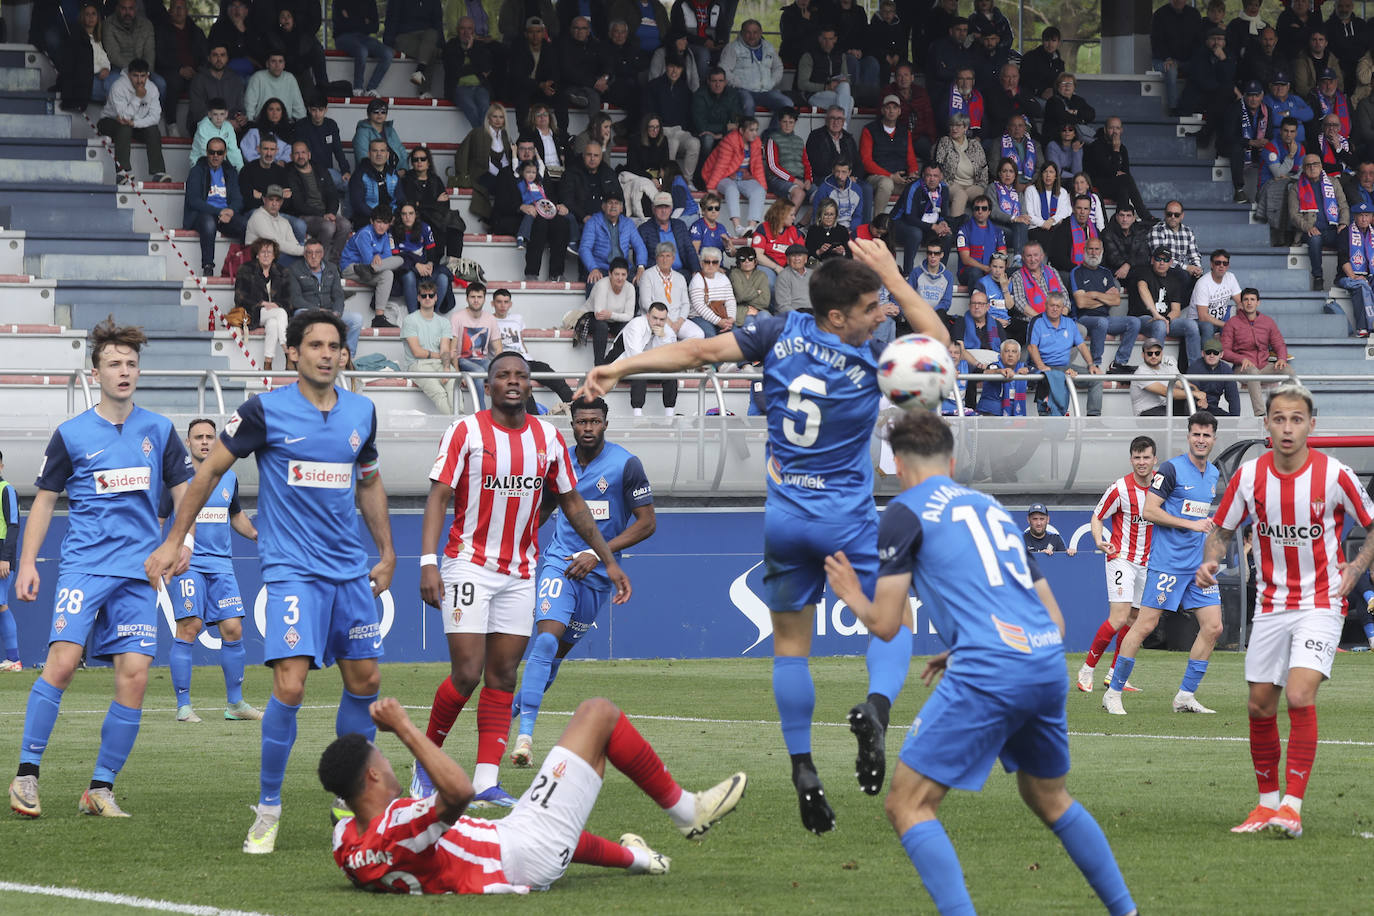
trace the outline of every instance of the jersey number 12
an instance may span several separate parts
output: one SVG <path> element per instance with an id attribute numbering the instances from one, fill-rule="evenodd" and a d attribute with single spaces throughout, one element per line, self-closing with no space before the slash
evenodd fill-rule
<path id="1" fill-rule="evenodd" d="M 1018 583 L 1028 589 L 1034 587 L 1024 556 L 1024 546 L 1022 538 L 1010 516 L 998 506 L 988 506 L 980 519 L 977 509 L 969 504 L 954 508 L 951 514 L 952 519 L 967 526 L 984 569 L 989 585 L 996 587 L 1004 585 L 1003 568 Z"/>

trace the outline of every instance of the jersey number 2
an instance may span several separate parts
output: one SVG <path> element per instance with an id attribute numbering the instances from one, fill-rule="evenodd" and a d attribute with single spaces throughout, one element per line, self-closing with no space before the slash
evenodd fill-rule
<path id="1" fill-rule="evenodd" d="M 976 508 L 970 505 L 955 507 L 951 514 L 951 518 L 967 526 L 983 566 L 989 585 L 996 587 L 1004 585 L 1003 568 L 1018 583 L 1028 589 L 1034 587 L 1024 556 L 1023 542 L 1010 516 L 998 506 L 989 506 L 980 518 Z"/>
<path id="2" fill-rule="evenodd" d="M 798 417 L 794 420 L 783 425 L 784 437 L 791 443 L 799 447 L 809 447 L 815 443 L 819 436 L 822 416 L 820 407 L 813 401 L 803 396 L 807 393 L 824 397 L 827 393 L 827 387 L 824 381 L 807 374 L 803 374 L 796 377 L 788 386 L 787 410 Z"/>

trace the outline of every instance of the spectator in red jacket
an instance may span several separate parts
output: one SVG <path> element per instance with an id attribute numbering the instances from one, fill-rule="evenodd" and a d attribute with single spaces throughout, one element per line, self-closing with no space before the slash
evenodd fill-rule
<path id="1" fill-rule="evenodd" d="M 708 157 L 703 168 L 703 180 L 707 189 L 716 191 L 723 196 L 727 217 L 735 232 L 735 238 L 750 235 L 763 219 L 765 197 L 767 193 L 762 144 L 758 138 L 758 120 L 747 116 L 737 129 L 727 134 L 716 146 Z M 748 221 L 742 225 L 740 217 L 740 197 L 742 193 L 749 201 Z"/>
<path id="2" fill-rule="evenodd" d="M 1259 312 L 1260 295 L 1257 289 L 1250 287 L 1242 291 L 1239 312 L 1231 317 L 1222 329 L 1221 338 L 1224 359 L 1233 365 L 1236 375 L 1252 375 L 1278 373 L 1295 374 L 1288 363 L 1289 357 L 1283 337 L 1274 319 Z M 1248 381 L 1247 386 L 1255 416 L 1263 416 L 1266 410 L 1260 381 Z M 1271 370 L 1268 363 L 1271 351 L 1277 359 Z"/>

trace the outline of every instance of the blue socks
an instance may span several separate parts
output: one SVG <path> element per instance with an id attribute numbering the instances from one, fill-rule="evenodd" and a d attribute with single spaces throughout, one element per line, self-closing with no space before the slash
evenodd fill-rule
<path id="1" fill-rule="evenodd" d="M 0 642 L 3 646 L 7 661 L 19 661 L 18 653 L 17 630 L 13 612 L 8 610 L 0 610 Z"/>
<path id="2" fill-rule="evenodd" d="M 1105 835 L 1091 814 L 1076 800 L 1051 828 L 1063 845 L 1066 851 L 1112 915 L 1120 916 L 1136 908 Z"/>
<path id="3" fill-rule="evenodd" d="M 811 750 L 811 727 L 815 701 L 814 684 L 809 671 L 809 661 L 806 657 L 775 656 L 773 668 L 773 689 L 784 739 L 789 755 L 809 754 Z"/>
<path id="4" fill-rule="evenodd" d="M 973 916 L 976 912 L 965 885 L 962 869 L 955 851 L 941 823 L 937 820 L 930 820 L 913 825 L 900 838 L 908 857 L 916 868 L 923 884 L 941 916 Z"/>
<path id="5" fill-rule="evenodd" d="M 1190 693 L 1195 692 L 1208 667 L 1208 661 L 1190 659 L 1187 664 L 1186 670 L 1181 682 L 1180 690 Z"/>
<path id="6" fill-rule="evenodd" d="M 903 625 L 891 640 L 885 641 L 870 635 L 866 653 L 866 664 L 869 676 L 868 694 L 876 693 L 886 697 L 890 705 L 895 702 L 907 678 L 913 650 L 913 636 L 910 628 Z"/>
<path id="7" fill-rule="evenodd" d="M 175 637 L 168 657 L 171 678 L 175 693 L 177 707 L 190 704 L 190 687 L 192 672 L 192 643 Z"/>
<path id="8" fill-rule="evenodd" d="M 227 705 L 234 706 L 243 701 L 242 686 L 244 678 L 246 652 L 241 638 L 235 641 L 223 640 L 220 655 L 220 661 L 225 683 Z"/>
<path id="9" fill-rule="evenodd" d="M 378 699 L 378 694 L 363 696 L 355 695 L 343 689 L 336 717 L 336 735 L 341 736 L 355 732 L 360 733 L 370 741 L 375 740 L 376 726 L 369 714 L 369 706 Z"/>
<path id="10" fill-rule="evenodd" d="M 126 761 L 133 747 L 140 727 L 141 709 L 135 709 L 112 701 L 101 729 L 101 743 L 93 774 L 93 780 L 113 784 L 116 776 Z"/>
<path id="11" fill-rule="evenodd" d="M 267 703 L 261 725 L 260 805 L 281 805 L 281 788 L 289 755 L 296 736 L 299 705 L 286 705 L 272 695 Z"/>
<path id="12" fill-rule="evenodd" d="M 31 689 L 27 704 L 20 756 L 21 764 L 39 765 L 57 719 L 63 691 L 39 677 Z"/>
<path id="13" fill-rule="evenodd" d="M 553 678 L 553 663 L 558 647 L 558 639 L 552 632 L 540 632 L 535 635 L 526 664 L 519 692 L 519 734 L 532 735 L 544 694 Z"/>
<path id="14" fill-rule="evenodd" d="M 1111 681 L 1110 689 L 1118 692 L 1122 691 L 1134 667 L 1135 659 L 1119 655 L 1116 662 Z"/>

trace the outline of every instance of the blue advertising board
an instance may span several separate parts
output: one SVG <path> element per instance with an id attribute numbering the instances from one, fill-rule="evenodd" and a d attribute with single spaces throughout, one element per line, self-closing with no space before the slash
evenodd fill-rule
<path id="1" fill-rule="evenodd" d="M 632 581 L 633 595 L 627 604 L 613 608 L 581 642 L 578 656 L 592 658 L 716 658 L 772 655 L 771 628 L 762 595 L 762 511 L 660 510 L 656 534 L 625 555 L 622 563 Z M 390 589 L 379 598 L 387 661 L 448 661 L 438 610 L 425 606 L 419 597 L 420 514 L 395 513 L 391 519 L 399 566 Z M 1087 511 L 1054 511 L 1053 522 L 1066 541 L 1079 547 L 1078 556 L 1040 556 L 1040 562 L 1067 620 L 1067 651 L 1085 651 L 1106 612 L 1103 556 L 1093 553 Z M 36 602 L 9 601 L 20 631 L 21 657 L 26 666 L 44 659 L 57 571 L 57 556 L 68 518 L 54 516 L 40 565 L 41 588 Z M 863 655 L 867 632 L 846 605 L 827 590 L 815 616 L 813 655 Z M 244 630 L 249 662 L 261 661 L 265 599 L 254 544 L 234 535 L 235 569 L 248 613 Z M 913 598 L 917 655 L 937 654 L 944 647 Z M 172 635 L 172 605 L 164 592 L 156 664 L 165 665 Z M 194 663 L 218 664 L 212 652 L 219 644 L 214 629 L 201 633 Z M 968 608 L 968 613 L 984 613 L 992 609 Z"/>

